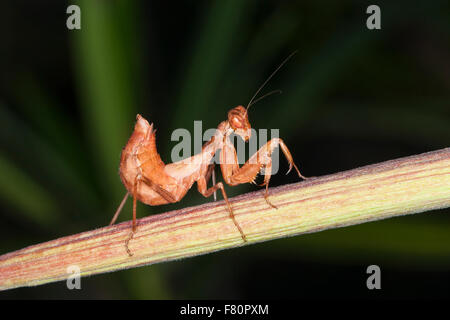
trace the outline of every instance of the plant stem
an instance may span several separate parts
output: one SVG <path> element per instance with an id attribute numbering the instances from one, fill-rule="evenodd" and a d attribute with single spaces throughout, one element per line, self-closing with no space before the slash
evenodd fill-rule
<path id="1" fill-rule="evenodd" d="M 279 187 L 270 189 L 270 200 L 278 209 L 271 208 L 264 199 L 264 190 L 241 195 L 230 200 L 237 221 L 246 235 L 248 242 L 243 243 L 239 232 L 231 219 L 223 201 L 198 206 L 151 216 L 139 220 L 137 231 L 128 244 L 133 256 L 127 254 L 125 243 L 131 232 L 131 221 L 66 237 L 32 246 L 0 256 L 0 289 L 37 285 L 67 279 L 70 274 L 66 271 L 69 266 L 79 266 L 82 276 L 96 274 L 188 257 L 257 242 L 355 224 L 401 215 L 421 212 L 450 206 L 450 147 L 441 150 L 389 161 Z"/>

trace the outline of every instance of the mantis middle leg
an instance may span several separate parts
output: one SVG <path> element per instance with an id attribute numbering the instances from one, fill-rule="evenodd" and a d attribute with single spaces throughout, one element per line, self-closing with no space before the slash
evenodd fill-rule
<path id="1" fill-rule="evenodd" d="M 230 217 L 235 225 L 239 231 L 244 242 L 248 241 L 247 240 L 245 235 L 242 230 L 242 229 L 237 222 L 234 215 L 232 208 L 230 204 L 227 196 L 222 182 L 218 182 L 218 183 L 209 188 L 207 188 L 207 178 L 210 174 L 207 173 L 205 176 L 201 177 L 197 181 L 197 186 L 198 190 L 204 197 L 208 197 L 215 193 L 218 189 L 220 189 L 229 211 Z"/>

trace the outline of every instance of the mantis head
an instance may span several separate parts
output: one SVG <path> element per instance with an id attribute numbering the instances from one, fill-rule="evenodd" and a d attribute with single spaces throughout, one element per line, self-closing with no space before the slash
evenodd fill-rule
<path id="1" fill-rule="evenodd" d="M 265 86 L 268 82 L 278 71 L 297 51 L 295 51 L 289 55 L 275 70 L 266 80 L 259 88 L 251 99 L 246 108 L 240 105 L 232 109 L 228 112 L 228 121 L 234 133 L 240 136 L 244 141 L 248 141 L 251 136 L 251 128 L 250 124 L 248 120 L 248 109 L 254 104 L 262 99 L 275 93 L 281 93 L 281 90 L 275 90 L 268 93 L 259 98 L 256 99 L 259 93 Z"/>
<path id="2" fill-rule="evenodd" d="M 247 109 L 242 106 L 238 106 L 228 111 L 228 121 L 231 127 L 235 134 L 239 135 L 244 141 L 248 141 L 251 136 L 251 126 L 248 119 Z"/>

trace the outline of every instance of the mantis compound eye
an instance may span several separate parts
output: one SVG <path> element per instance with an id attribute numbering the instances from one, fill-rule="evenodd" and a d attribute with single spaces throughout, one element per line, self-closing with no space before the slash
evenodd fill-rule
<path id="1" fill-rule="evenodd" d="M 242 129 L 246 129 L 250 128 L 250 125 L 248 121 L 247 113 L 245 108 L 241 106 L 239 106 L 229 111 L 228 116 L 228 120 L 233 130 Z"/>
<path id="2" fill-rule="evenodd" d="M 237 117 L 232 117 L 230 121 L 230 123 L 231 127 L 235 130 L 239 128 L 243 128 L 243 123 L 242 119 L 241 119 Z"/>
<path id="3" fill-rule="evenodd" d="M 238 106 L 229 111 L 228 116 L 228 120 L 231 127 L 234 132 L 241 137 L 244 141 L 248 141 L 251 136 L 251 128 L 250 124 L 248 120 L 247 110 L 242 106 Z"/>

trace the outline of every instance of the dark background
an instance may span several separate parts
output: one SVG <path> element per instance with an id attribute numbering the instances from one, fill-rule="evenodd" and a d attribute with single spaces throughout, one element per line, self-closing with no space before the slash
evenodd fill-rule
<path id="1" fill-rule="evenodd" d="M 305 176 L 319 176 L 391 159 L 439 149 L 450 146 L 450 4 L 446 1 L 205 1 L 2 1 L 0 11 L 0 254 L 41 242 L 107 225 L 125 190 L 117 174 L 120 152 L 132 130 L 137 112 L 156 124 L 158 150 L 166 162 L 170 162 L 171 134 L 175 128 L 193 129 L 193 120 L 203 120 L 203 129 L 214 127 L 225 118 L 228 110 L 239 104 L 245 105 L 266 77 L 294 50 L 299 51 L 274 78 L 263 92 L 281 88 L 283 94 L 265 99 L 250 109 L 249 118 L 254 128 L 277 128 Z M 450 296 L 450 211 L 447 209 L 267 242 L 178 261 L 84 278 L 81 282 L 82 290 L 68 291 L 64 282 L 1 292 L 0 298 L 141 298 L 147 299 L 270 298 L 433 298 Z M 194 187 L 179 204 L 157 207 L 138 205 L 139 217 L 211 201 L 203 198 Z M 382 275 L 382 290 L 370 291 L 366 289 L 366 267 L 372 264 L 380 265 Z M 366 9 L 371 3 L 381 6 L 382 30 L 366 29 Z M 71 4 L 80 5 L 82 29 L 70 31 L 66 28 L 66 7 Z M 284 175 L 287 165 L 282 159 L 280 171 L 271 181 L 272 186 L 298 181 L 296 174 Z M 252 185 L 225 188 L 230 196 L 257 189 Z M 131 219 L 130 200 L 119 220 Z"/>

